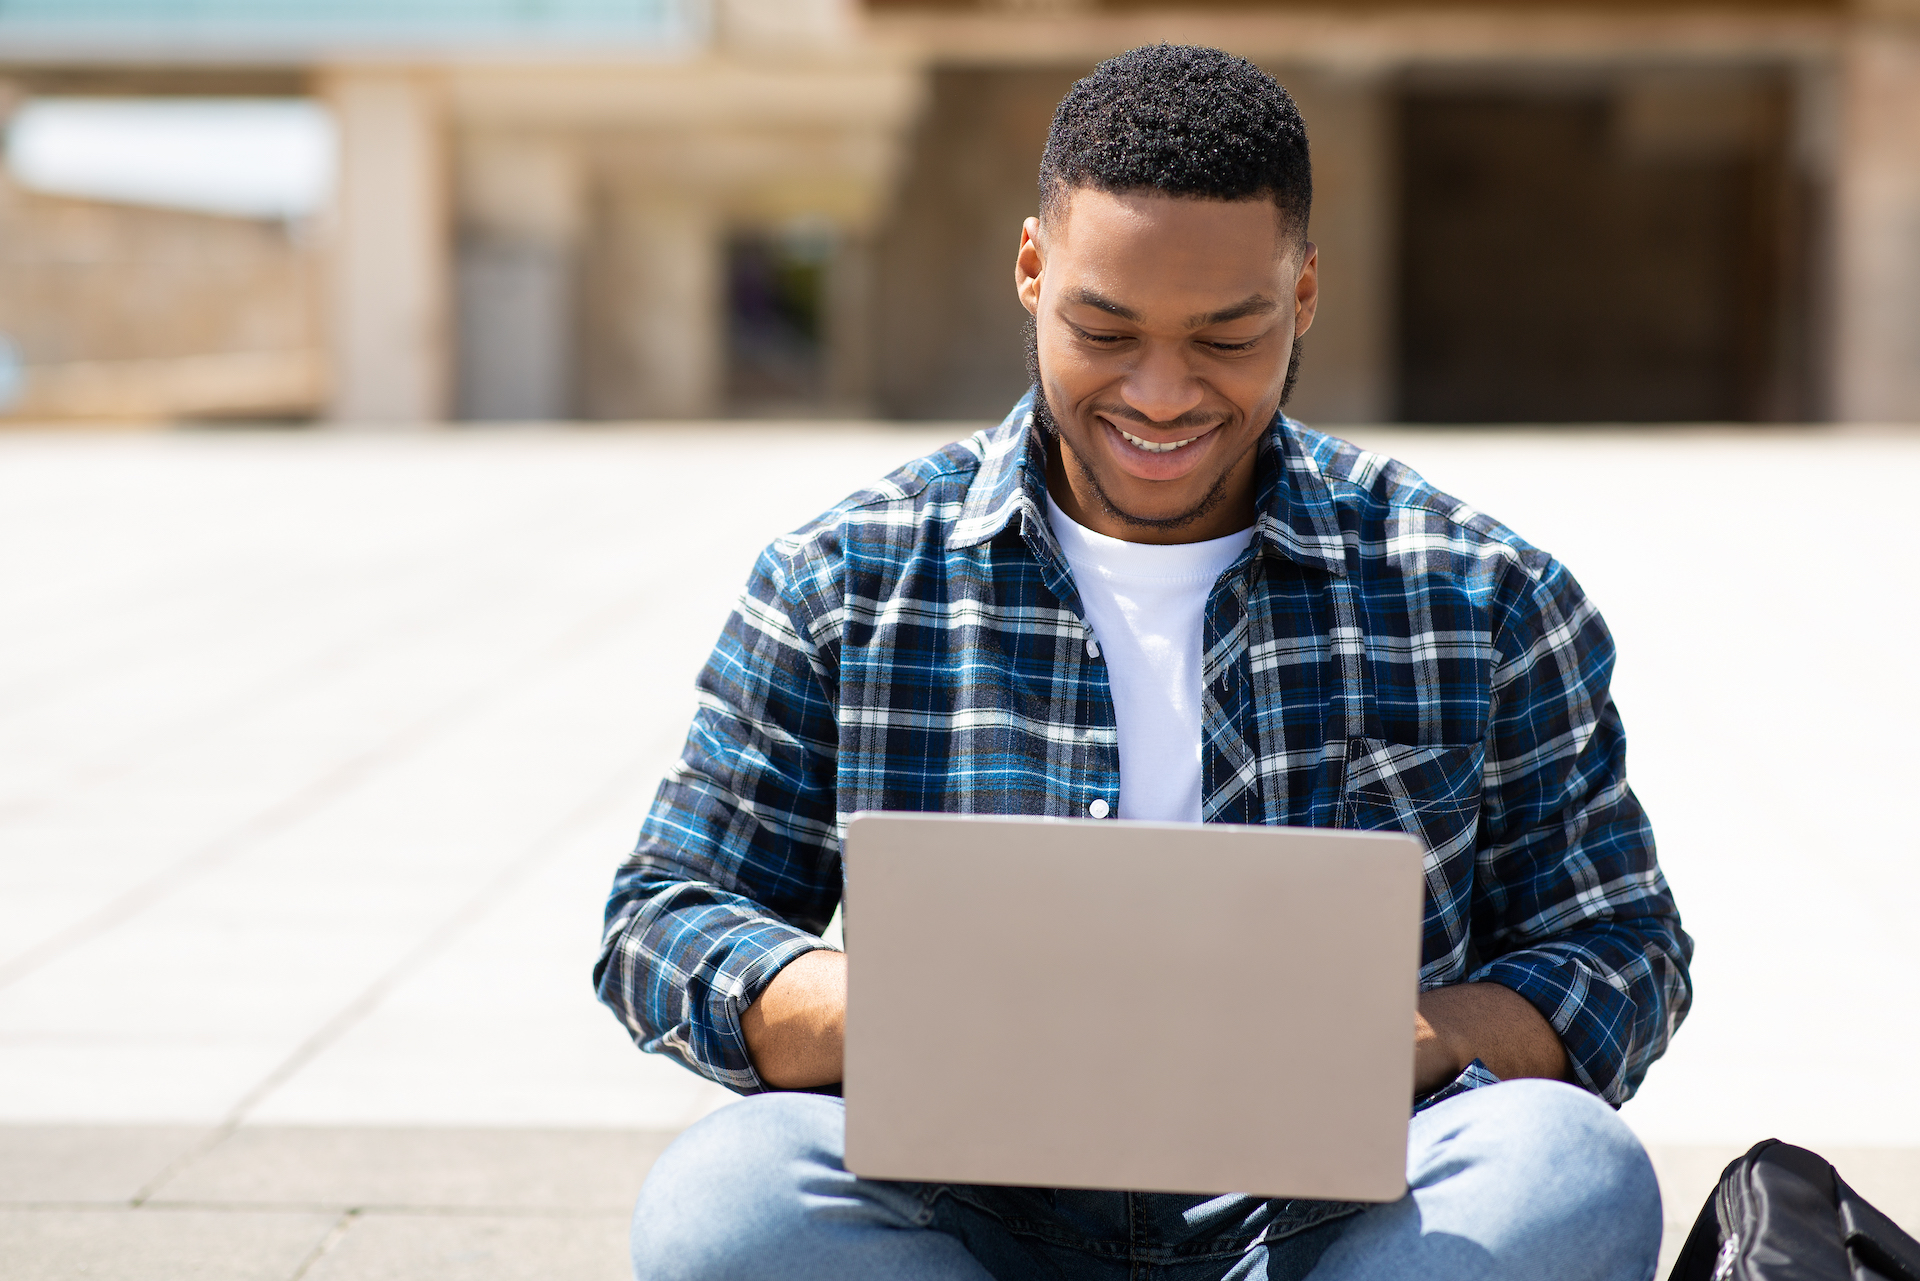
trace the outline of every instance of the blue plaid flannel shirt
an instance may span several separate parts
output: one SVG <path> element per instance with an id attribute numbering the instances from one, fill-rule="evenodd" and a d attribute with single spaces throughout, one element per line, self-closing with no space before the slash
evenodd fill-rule
<path id="1" fill-rule="evenodd" d="M 1422 986 L 1491 980 L 1526 996 L 1560 1033 L 1579 1082 L 1615 1105 L 1629 1098 L 1689 1008 L 1691 946 L 1657 862 L 1651 829 L 1625 778 L 1624 735 L 1609 692 L 1613 645 L 1600 615 L 1560 563 L 1399 464 L 1278 416 L 1260 446 L 1257 537 L 1210 592 L 1203 641 L 1203 820 L 1408 831 L 1427 845 Z M 741 1029 L 741 1014 L 786 963 L 814 948 L 841 898 L 840 832 L 852 813 L 879 809 L 1084 818 L 1096 798 L 1117 812 L 1119 769 L 1114 702 L 1070 573 L 1044 512 L 1045 454 L 1024 398 L 1003 423 L 906 465 L 765 550 L 700 679 L 692 731 L 611 891 L 595 984 L 639 1043 L 743 1093 L 761 1090 Z"/>

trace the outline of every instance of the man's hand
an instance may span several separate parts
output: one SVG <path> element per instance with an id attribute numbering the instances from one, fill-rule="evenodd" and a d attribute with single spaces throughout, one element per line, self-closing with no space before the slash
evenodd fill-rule
<path id="1" fill-rule="evenodd" d="M 1556 1031 L 1531 1003 L 1514 991 L 1494 983 L 1473 983 L 1436 988 L 1420 994 L 1415 1022 L 1415 1092 L 1422 1096 L 1446 1085 L 1477 1057 L 1500 1079 L 1535 1077 L 1568 1080 L 1569 1066 L 1564 1047 Z"/>
<path id="2" fill-rule="evenodd" d="M 1567 1080 L 1569 1064 L 1557 1033 L 1528 1000 L 1499 984 L 1483 983 L 1438 988 L 1420 995 L 1415 1024 L 1415 1093 L 1426 1094 L 1447 1084 L 1476 1057 L 1503 1079 L 1534 1077 Z M 836 1083 L 843 1079 L 846 960 L 844 953 L 820 949 L 801 956 L 783 969 L 743 1015 L 742 1024 L 755 1069 L 766 1083 L 779 1089 L 802 1089 Z"/>
<path id="3" fill-rule="evenodd" d="M 779 1089 L 802 1089 L 838 1083 L 843 1077 L 846 992 L 846 955 L 839 951 L 817 950 L 802 955 L 785 966 L 742 1016 L 742 1027 L 755 1069 L 765 1083 Z"/>

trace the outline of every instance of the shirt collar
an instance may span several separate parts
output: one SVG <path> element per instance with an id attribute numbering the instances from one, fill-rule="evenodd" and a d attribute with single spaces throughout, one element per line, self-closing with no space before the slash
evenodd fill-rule
<path id="1" fill-rule="evenodd" d="M 1346 572 L 1346 546 L 1340 531 L 1333 497 L 1326 480 L 1299 437 L 1299 425 L 1278 412 L 1261 444 L 1257 472 L 1257 539 L 1264 548 L 1293 561 L 1343 577 Z M 999 425 L 977 436 L 983 458 L 947 542 L 950 547 L 963 548 L 985 544 L 1010 526 L 1016 515 L 1023 515 L 1026 529 L 1048 531 L 1040 537 L 1051 542 L 1050 524 L 1045 516 L 1046 452 L 1031 415 L 1034 392 L 1030 389 Z"/>

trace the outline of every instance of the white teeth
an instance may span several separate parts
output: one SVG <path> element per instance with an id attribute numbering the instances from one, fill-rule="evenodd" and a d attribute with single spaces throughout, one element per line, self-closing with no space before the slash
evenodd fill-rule
<path id="1" fill-rule="evenodd" d="M 1198 436 L 1170 443 L 1158 443 L 1146 440 L 1116 428 L 1125 439 L 1137 447 L 1147 452 L 1158 453 L 1172 452 L 1192 443 Z"/>

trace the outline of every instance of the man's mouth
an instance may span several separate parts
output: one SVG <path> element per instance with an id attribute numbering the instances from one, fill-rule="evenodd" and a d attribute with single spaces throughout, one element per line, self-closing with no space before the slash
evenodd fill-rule
<path id="1" fill-rule="evenodd" d="M 1191 444 L 1205 433 L 1177 441 L 1163 443 L 1147 440 L 1127 432 L 1115 426 L 1115 430 L 1134 446 L 1148 453 L 1170 453 Z"/>

